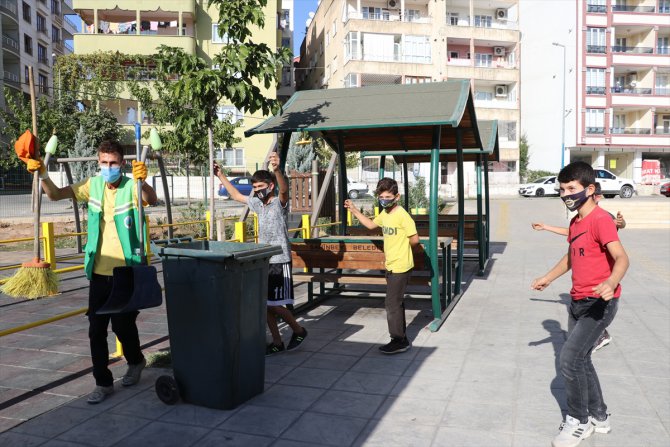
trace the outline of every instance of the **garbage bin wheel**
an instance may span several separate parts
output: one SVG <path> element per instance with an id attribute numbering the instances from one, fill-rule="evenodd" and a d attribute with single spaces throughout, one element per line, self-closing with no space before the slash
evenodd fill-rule
<path id="1" fill-rule="evenodd" d="M 177 383 L 173 377 L 168 375 L 164 375 L 159 377 L 156 381 L 155 386 L 155 390 L 157 395 L 162 402 L 168 405 L 174 405 L 179 399 L 179 393 Z"/>

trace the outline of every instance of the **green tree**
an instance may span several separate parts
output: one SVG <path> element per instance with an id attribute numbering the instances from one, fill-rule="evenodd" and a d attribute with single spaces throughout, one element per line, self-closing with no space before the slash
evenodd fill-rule
<path id="1" fill-rule="evenodd" d="M 426 194 L 426 182 L 424 177 L 417 176 L 414 184 L 410 186 L 409 193 L 409 204 L 410 208 L 427 208 L 429 204 L 429 200 Z"/>
<path id="2" fill-rule="evenodd" d="M 315 155 L 313 145 L 315 140 L 309 140 L 306 136 L 299 132 L 295 132 L 291 136 L 288 153 L 286 161 L 286 168 L 287 172 L 295 171 L 300 172 L 311 172 L 311 165 Z M 295 144 L 299 141 L 305 142 L 309 141 L 309 144 Z"/>
<path id="3" fill-rule="evenodd" d="M 103 109 L 97 112 L 91 108 L 79 114 L 79 124 L 83 129 L 88 139 L 88 146 L 96 149 L 103 140 L 119 140 L 120 136 L 120 127 L 113 113 L 107 109 Z"/>
<path id="4" fill-rule="evenodd" d="M 527 135 L 525 133 L 520 137 L 519 152 L 519 172 L 522 182 L 527 180 L 528 165 L 530 160 L 530 156 L 529 152 L 530 146 L 528 143 Z"/>
<path id="5" fill-rule="evenodd" d="M 95 156 L 97 152 L 96 147 L 90 144 L 90 140 L 82 124 L 76 133 L 74 146 L 68 150 L 68 157 L 72 158 L 87 157 Z M 74 162 L 70 164 L 74 183 L 92 176 L 96 174 L 97 170 L 97 162 Z"/>

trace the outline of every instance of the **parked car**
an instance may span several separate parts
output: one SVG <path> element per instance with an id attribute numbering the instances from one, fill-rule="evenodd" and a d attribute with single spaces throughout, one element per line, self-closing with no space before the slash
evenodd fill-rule
<path id="1" fill-rule="evenodd" d="M 595 173 L 596 181 L 600 183 L 601 188 L 604 198 L 612 198 L 618 195 L 622 198 L 628 198 L 632 197 L 636 190 L 634 181 L 630 179 L 619 177 L 605 169 L 595 169 Z"/>
<path id="2" fill-rule="evenodd" d="M 670 197 L 670 182 L 666 182 L 660 186 L 660 194 L 666 196 L 666 197 Z"/>
<path id="3" fill-rule="evenodd" d="M 238 177 L 230 180 L 231 184 L 243 195 L 248 195 L 252 192 L 253 188 L 251 177 Z M 225 188 L 224 185 L 220 185 L 218 195 L 227 200 L 230 197 L 228 192 Z"/>
<path id="4" fill-rule="evenodd" d="M 557 176 L 545 176 L 526 184 L 522 184 L 519 189 L 519 194 L 526 197 L 533 196 L 542 197 L 546 195 L 558 195 L 558 189 L 556 188 L 557 182 Z"/>
<path id="5" fill-rule="evenodd" d="M 360 182 L 353 182 L 347 178 L 348 183 L 347 185 L 348 197 L 351 199 L 355 199 L 360 196 L 368 193 L 369 189 L 366 183 Z"/>

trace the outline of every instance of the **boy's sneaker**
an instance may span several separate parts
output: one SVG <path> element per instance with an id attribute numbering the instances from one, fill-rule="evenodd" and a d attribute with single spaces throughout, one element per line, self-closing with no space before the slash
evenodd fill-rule
<path id="1" fill-rule="evenodd" d="M 392 338 L 390 343 L 380 347 L 379 348 L 380 351 L 385 354 L 395 354 L 404 352 L 411 348 L 411 344 L 407 338 L 403 337 L 404 338 Z"/>
<path id="2" fill-rule="evenodd" d="M 300 335 L 293 333 L 293 334 L 287 347 L 286 350 L 289 351 L 293 350 L 299 347 L 306 337 L 307 337 L 308 333 L 306 329 L 302 327 L 303 331 L 304 332 Z"/>
<path id="3" fill-rule="evenodd" d="M 279 345 L 276 345 L 272 343 L 267 345 L 266 350 L 266 356 L 272 355 L 286 350 L 283 342 Z"/>
<path id="4" fill-rule="evenodd" d="M 577 447 L 582 440 L 590 436 L 594 431 L 594 427 L 590 421 L 582 425 L 580 421 L 566 414 L 566 420 L 561 425 L 559 429 L 559 433 L 552 442 L 553 447 Z"/>
<path id="5" fill-rule="evenodd" d="M 96 386 L 92 393 L 88 395 L 87 404 L 97 404 L 105 400 L 106 397 L 114 393 L 114 389 L 113 385 L 109 386 Z"/>
<path id="6" fill-rule="evenodd" d="M 602 334 L 599 338 L 594 346 L 593 352 L 595 352 L 600 349 L 606 346 L 611 342 L 612 338 L 609 333 L 605 329 Z"/>
<path id="7" fill-rule="evenodd" d="M 611 431 L 611 427 L 609 415 L 606 415 L 605 419 L 601 421 L 594 417 L 590 416 L 589 419 L 590 422 L 594 427 L 595 432 L 598 433 L 606 434 Z"/>
<path id="8" fill-rule="evenodd" d="M 140 363 L 132 365 L 128 363 L 128 368 L 126 374 L 122 378 L 121 382 L 124 387 L 130 386 L 134 385 L 138 383 L 141 377 L 142 372 L 146 365 L 146 359 L 142 359 Z"/>

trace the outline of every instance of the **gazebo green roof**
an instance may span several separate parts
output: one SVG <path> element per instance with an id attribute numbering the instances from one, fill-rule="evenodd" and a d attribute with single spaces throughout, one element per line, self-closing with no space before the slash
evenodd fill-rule
<path id="1" fill-rule="evenodd" d="M 482 142 L 476 118 L 473 98 L 468 80 L 456 80 L 443 82 L 406 85 L 390 85 L 353 88 L 300 91 L 294 94 L 285 105 L 281 114 L 270 118 L 259 125 L 245 132 L 245 136 L 268 133 L 281 133 L 303 131 L 320 134 L 335 149 L 341 141 L 344 151 L 423 150 L 433 148 L 433 136 L 437 125 L 440 130 L 440 148 L 456 148 L 457 132 L 461 132 L 463 148 L 482 148 Z"/>

